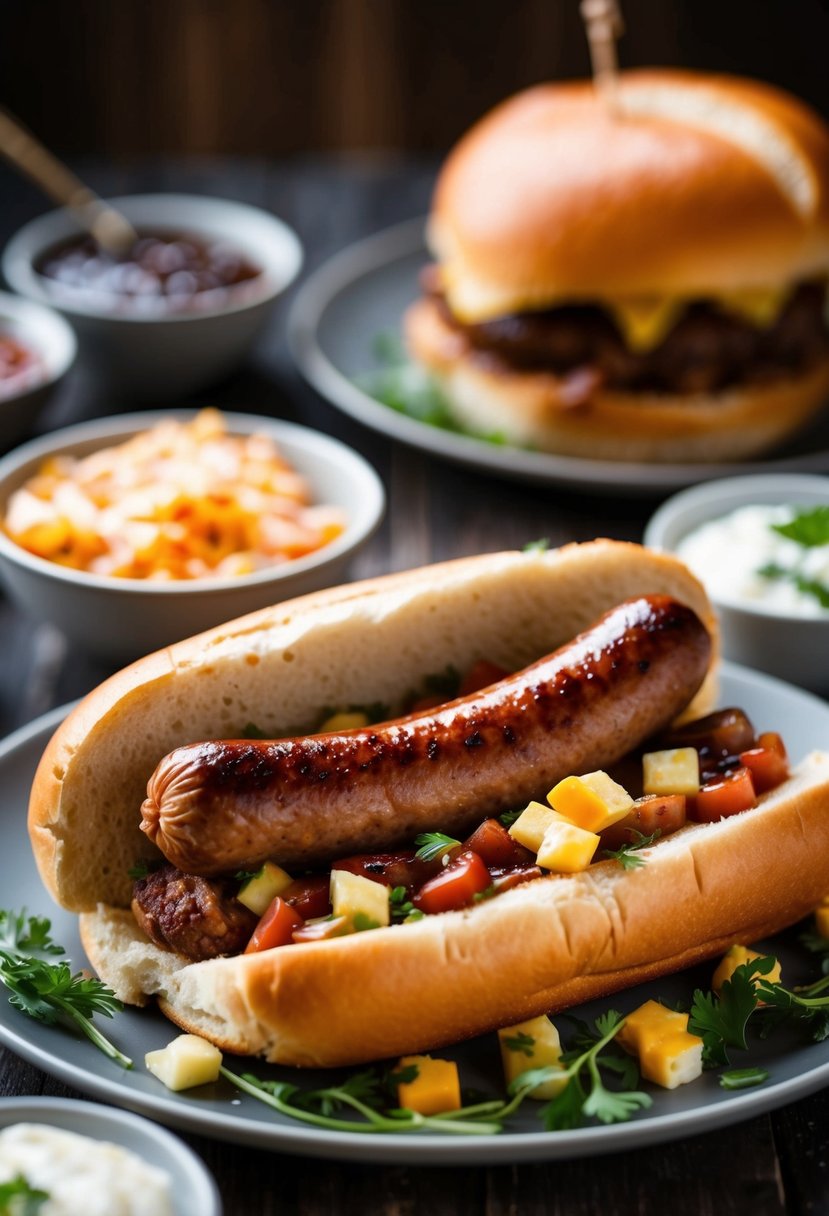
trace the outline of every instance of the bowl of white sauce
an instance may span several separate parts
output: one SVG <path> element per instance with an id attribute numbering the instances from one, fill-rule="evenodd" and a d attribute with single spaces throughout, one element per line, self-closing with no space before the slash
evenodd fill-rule
<path id="1" fill-rule="evenodd" d="M 675 495 L 659 508 L 645 529 L 645 544 L 679 556 L 703 582 L 720 617 L 724 656 L 825 695 L 829 692 L 829 477 L 792 474 L 774 474 L 731 478 L 706 483 Z"/>
<path id="2" fill-rule="evenodd" d="M 0 1195 L 11 1205 L 13 1194 L 22 1211 L 36 1210 L 39 1216 L 221 1216 L 221 1204 L 215 1183 L 200 1159 L 178 1138 L 145 1118 L 94 1103 L 70 1099 L 21 1097 L 0 1100 Z"/>

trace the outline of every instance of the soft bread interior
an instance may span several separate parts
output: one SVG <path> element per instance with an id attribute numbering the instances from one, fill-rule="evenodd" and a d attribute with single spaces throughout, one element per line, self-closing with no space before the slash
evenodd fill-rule
<path id="1" fill-rule="evenodd" d="M 693 824 L 646 850 L 644 867 L 630 872 L 609 860 L 573 876 L 541 878 L 470 909 L 337 940 L 190 965 L 144 940 L 128 912 L 103 907 L 81 917 L 83 940 L 93 965 L 126 1001 L 141 1001 L 145 993 L 159 993 L 163 1011 L 185 1029 L 207 1036 L 224 1049 L 300 1066 L 339 1065 L 427 1049 L 619 990 L 714 956 L 735 942 L 750 944 L 801 918 L 829 891 L 829 753 L 813 753 L 801 762 L 789 782 L 761 798 L 758 808 L 713 824 Z"/>
<path id="2" fill-rule="evenodd" d="M 563 644 L 621 601 L 645 593 L 668 593 L 694 608 L 715 639 L 710 674 L 692 707 L 701 712 L 713 705 L 717 648 L 715 618 L 702 586 L 677 559 L 629 544 L 604 540 L 548 552 L 506 553 L 464 559 L 319 593 L 248 616 L 158 653 L 120 672 L 87 697 L 55 734 L 41 760 L 30 800 L 29 827 L 40 874 L 58 902 L 73 910 L 90 910 L 100 903 L 127 907 L 132 894 L 128 868 L 154 851 L 139 830 L 139 810 L 149 778 L 161 758 L 178 745 L 203 739 L 239 737 L 250 723 L 273 738 L 314 729 L 330 709 L 382 701 L 394 711 L 430 675 L 451 665 L 461 672 L 483 657 L 514 671 Z"/>

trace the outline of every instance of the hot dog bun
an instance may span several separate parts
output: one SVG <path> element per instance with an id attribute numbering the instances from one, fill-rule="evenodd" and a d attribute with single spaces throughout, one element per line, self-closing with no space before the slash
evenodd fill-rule
<path id="1" fill-rule="evenodd" d="M 545 877 L 469 909 L 335 940 L 194 964 L 147 941 L 128 908 L 132 886 L 124 874 L 146 843 L 136 827 L 148 776 L 161 756 L 186 740 L 237 732 L 250 720 L 274 736 L 316 726 L 322 707 L 383 698 L 391 703 L 449 661 L 461 668 L 484 656 L 513 669 L 568 640 L 615 603 L 642 592 L 671 594 L 693 608 L 716 638 L 716 624 L 701 586 L 676 559 L 618 542 L 599 541 L 545 553 L 508 553 L 457 561 L 313 595 L 242 619 L 134 664 L 95 691 L 73 712 L 51 741 L 34 780 L 30 810 L 32 841 L 44 881 L 63 905 L 82 910 L 82 938 L 93 965 L 127 1002 L 141 1003 L 154 994 L 170 1019 L 230 1050 L 298 1066 L 333 1066 L 427 1049 L 643 981 L 712 956 L 734 941 L 751 942 L 800 918 L 829 890 L 829 756 L 815 753 L 786 784 L 762 797 L 756 809 L 712 825 L 694 824 L 651 847 L 645 867 L 629 872 L 610 860 L 571 877 Z M 714 697 L 713 665 L 693 712 L 710 710 Z"/>
<path id="2" fill-rule="evenodd" d="M 80 917 L 83 943 L 95 967 L 128 1002 L 141 1003 L 148 992 L 164 993 L 159 1005 L 174 1022 L 232 1052 L 262 1055 L 275 1062 L 312 1067 L 343 1065 L 428 1049 L 616 991 L 713 957 L 735 942 L 751 943 L 795 921 L 818 903 L 829 884 L 829 754 L 810 755 L 786 784 L 764 796 L 756 809 L 712 824 L 692 824 L 649 849 L 644 867 L 629 872 L 609 860 L 573 876 L 541 878 L 473 908 L 327 942 L 192 964 L 147 942 L 129 911 L 104 908 Z"/>

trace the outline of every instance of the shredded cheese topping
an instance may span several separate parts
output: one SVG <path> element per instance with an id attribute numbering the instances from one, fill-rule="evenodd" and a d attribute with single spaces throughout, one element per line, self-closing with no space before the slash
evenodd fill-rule
<path id="1" fill-rule="evenodd" d="M 345 521 L 339 508 L 313 504 L 306 480 L 283 458 L 273 440 L 264 434 L 230 435 L 218 410 L 203 410 L 189 423 L 167 420 L 123 443 L 80 458 L 64 456 L 51 457 L 9 500 L 4 525 L 9 538 L 33 554 L 73 569 L 114 577 L 161 581 L 242 576 L 313 553 L 342 533 Z"/>

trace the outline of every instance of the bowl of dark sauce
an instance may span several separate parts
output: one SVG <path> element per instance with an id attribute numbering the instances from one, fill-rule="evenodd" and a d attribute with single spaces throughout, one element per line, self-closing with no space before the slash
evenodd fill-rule
<path id="1" fill-rule="evenodd" d="M 67 211 L 52 212 L 27 224 L 8 243 L 1 262 L 7 282 L 18 292 L 60 310 L 76 329 L 85 360 L 108 386 L 125 397 L 172 400 L 217 381 L 243 359 L 257 339 L 275 303 L 301 267 L 302 251 L 296 235 L 282 221 L 262 210 L 229 200 L 167 194 L 124 197 L 112 200 L 136 228 L 137 241 L 117 256 L 104 252 Z"/>

